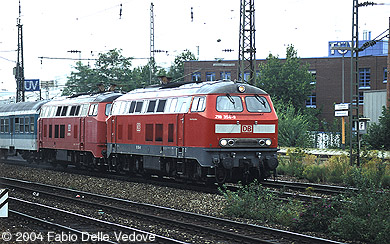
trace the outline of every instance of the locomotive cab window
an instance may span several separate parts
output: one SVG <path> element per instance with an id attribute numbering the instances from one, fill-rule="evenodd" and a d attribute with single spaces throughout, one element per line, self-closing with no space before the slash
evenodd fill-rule
<path id="1" fill-rule="evenodd" d="M 136 105 L 136 101 L 131 101 L 130 108 L 129 109 L 129 113 L 134 113 L 134 112 Z"/>
<path id="2" fill-rule="evenodd" d="M 243 111 L 243 107 L 241 98 L 238 96 L 232 96 L 229 94 L 224 95 L 226 96 L 218 96 L 217 98 L 216 107 L 217 111 L 222 112 L 241 112 Z"/>
<path id="3" fill-rule="evenodd" d="M 267 112 L 265 113 L 271 112 L 271 109 L 265 97 L 259 96 L 260 95 L 257 95 L 253 96 L 249 96 L 245 97 L 245 101 L 248 112 L 260 112 L 262 113 Z"/>
<path id="4" fill-rule="evenodd" d="M 135 113 L 141 113 L 143 105 L 143 101 L 138 101 L 136 102 Z"/>

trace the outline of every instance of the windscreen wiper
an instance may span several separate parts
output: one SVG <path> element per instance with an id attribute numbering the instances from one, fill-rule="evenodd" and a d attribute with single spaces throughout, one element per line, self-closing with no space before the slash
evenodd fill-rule
<path id="1" fill-rule="evenodd" d="M 234 100 L 230 94 L 226 93 L 226 95 L 232 104 L 235 105 L 235 101 Z"/>
<path id="2" fill-rule="evenodd" d="M 255 98 L 266 108 L 266 102 L 264 101 L 264 97 L 261 97 L 257 94 L 255 94 Z"/>

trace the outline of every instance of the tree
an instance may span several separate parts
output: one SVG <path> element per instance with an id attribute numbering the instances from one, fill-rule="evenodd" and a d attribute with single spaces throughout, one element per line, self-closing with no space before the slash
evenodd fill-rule
<path id="1" fill-rule="evenodd" d="M 66 85 L 66 87 L 63 92 L 63 95 L 68 95 L 80 93 L 87 93 L 96 92 L 98 84 L 103 84 L 106 88 L 113 84 L 119 87 L 119 89 L 126 91 L 136 88 L 138 84 L 132 83 L 133 77 L 131 66 L 131 58 L 126 58 L 121 54 L 121 50 L 114 49 L 104 53 L 100 53 L 93 69 L 89 65 L 85 65 L 80 62 L 76 63 L 75 69 L 68 78 Z"/>
<path id="2" fill-rule="evenodd" d="M 186 50 L 175 58 L 174 62 L 170 67 L 168 73 L 168 75 L 170 78 L 171 76 L 173 81 L 178 81 L 183 79 L 184 77 L 184 62 L 187 61 L 193 60 L 197 60 L 194 54 L 188 50 Z"/>
<path id="3" fill-rule="evenodd" d="M 266 63 L 260 65 L 260 76 L 257 81 L 256 85 L 269 93 L 274 98 L 285 104 L 291 103 L 295 109 L 302 110 L 305 108 L 305 102 L 310 94 L 312 93 L 313 86 L 310 84 L 312 80 L 312 76 L 308 71 L 308 65 L 301 64 L 301 60 L 297 56 L 297 51 L 295 50 L 293 45 L 289 45 L 286 50 L 286 58 L 283 63 L 278 57 L 271 54 L 267 57 Z"/>
<path id="4" fill-rule="evenodd" d="M 390 108 L 383 107 L 382 114 L 379 118 L 379 123 L 377 124 L 375 123 L 369 126 L 367 133 L 363 138 L 364 141 L 370 148 L 380 150 L 390 150 L 390 139 L 389 141 L 390 135 Z"/>

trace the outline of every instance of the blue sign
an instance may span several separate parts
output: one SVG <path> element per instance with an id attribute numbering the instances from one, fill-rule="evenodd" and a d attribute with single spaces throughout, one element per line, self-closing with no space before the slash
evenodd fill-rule
<path id="1" fill-rule="evenodd" d="M 39 81 L 41 80 L 37 79 L 25 79 L 25 91 L 28 92 L 36 91 L 40 91 L 40 86 Z"/>

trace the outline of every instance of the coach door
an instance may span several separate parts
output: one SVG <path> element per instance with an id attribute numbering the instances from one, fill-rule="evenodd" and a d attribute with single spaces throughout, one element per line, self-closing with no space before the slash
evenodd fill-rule
<path id="1" fill-rule="evenodd" d="M 15 144 L 15 134 L 14 127 L 15 129 L 14 123 L 15 119 L 14 116 L 10 116 L 10 125 L 9 123 L 10 129 L 10 149 L 11 147 L 13 148 Z"/>

